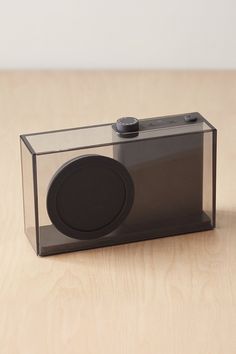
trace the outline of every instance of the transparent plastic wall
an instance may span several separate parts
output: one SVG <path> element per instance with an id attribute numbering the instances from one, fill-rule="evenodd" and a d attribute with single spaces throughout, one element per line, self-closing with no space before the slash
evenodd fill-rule
<path id="1" fill-rule="evenodd" d="M 212 227 L 215 227 L 216 219 L 216 172 L 216 130 L 208 132 L 204 132 L 203 139 L 203 192 L 202 190 L 203 196 L 203 209 L 210 219 L 212 223 Z"/>
<path id="2" fill-rule="evenodd" d="M 37 232 L 36 228 L 35 209 L 35 188 L 34 183 L 36 182 L 34 177 L 33 168 L 33 158 L 35 158 L 30 151 L 23 141 L 23 140 L 20 141 L 21 153 L 22 181 L 23 206 L 24 208 L 24 226 L 25 232 L 31 244 L 37 253 L 37 237 L 36 232 Z"/>
<path id="3" fill-rule="evenodd" d="M 169 119 L 170 123 L 175 122 L 174 126 L 156 127 L 162 119 L 148 119 L 150 128 L 130 137 L 122 138 L 114 130 L 112 124 L 23 136 L 21 140 L 22 169 L 25 225 L 25 231 L 33 247 L 40 256 L 112 245 L 180 234 L 208 230 L 212 229 L 215 225 L 216 146 L 216 130 L 204 119 L 200 115 L 197 124 L 187 124 L 183 121 L 182 116 L 177 116 L 177 120 Z M 126 171 L 132 183 L 124 194 L 130 193 L 129 189 L 133 190 L 133 196 L 130 202 L 130 210 L 117 226 L 101 237 L 76 238 L 54 225 L 48 211 L 48 198 L 49 190 L 59 174 L 67 168 L 75 160 L 79 171 L 81 164 L 90 156 L 100 156 L 109 162 L 114 161 Z M 110 193 L 112 197 L 103 199 L 109 200 L 113 208 L 115 200 L 119 195 L 107 188 L 106 181 L 97 177 L 95 171 L 94 176 L 87 175 L 91 182 L 94 178 L 96 189 L 87 198 L 91 201 L 88 207 L 94 208 L 94 203 L 98 201 L 92 197 L 100 188 L 99 195 Z M 80 202 L 80 195 L 77 195 L 78 206 Z M 163 120 L 168 126 L 168 120 Z M 86 192 L 82 199 L 87 197 Z"/>

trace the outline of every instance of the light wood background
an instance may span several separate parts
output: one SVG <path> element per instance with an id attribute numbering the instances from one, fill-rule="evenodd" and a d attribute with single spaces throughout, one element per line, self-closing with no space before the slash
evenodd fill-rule
<path id="1" fill-rule="evenodd" d="M 236 354 L 236 72 L 133 71 L 129 72 L 32 72 L 0 72 L 0 150 L 1 161 L 0 183 L 1 187 L 0 210 L 0 354 L 205 354 Z M 23 232 L 23 224 L 19 144 L 19 133 L 74 127 L 95 123 L 111 122 L 124 115 L 143 117 L 154 116 L 198 110 L 218 128 L 217 228 L 213 231 L 154 240 L 139 243 L 41 258 L 35 255 Z"/>

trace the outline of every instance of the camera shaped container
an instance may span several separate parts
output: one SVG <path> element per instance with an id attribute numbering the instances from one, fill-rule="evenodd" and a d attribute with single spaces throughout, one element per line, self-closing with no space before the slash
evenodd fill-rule
<path id="1" fill-rule="evenodd" d="M 192 113 L 153 118 L 137 119 L 128 117 L 120 119 L 114 123 L 24 135 L 20 136 L 22 171 L 25 233 L 36 253 L 41 256 L 88 249 L 187 233 L 209 230 L 215 228 L 216 180 L 216 129 L 196 111 Z"/>

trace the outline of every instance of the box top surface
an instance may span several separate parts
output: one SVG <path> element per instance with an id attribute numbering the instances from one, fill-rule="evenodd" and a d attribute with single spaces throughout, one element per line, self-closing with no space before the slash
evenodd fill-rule
<path id="1" fill-rule="evenodd" d="M 138 133 L 132 136 L 129 134 L 123 134 L 122 136 L 115 131 L 114 127 L 114 123 L 60 130 L 45 132 L 22 135 L 20 136 L 32 154 L 43 154 L 54 153 L 100 146 L 119 144 L 142 140 L 159 138 L 171 136 L 195 133 L 201 133 L 215 130 L 215 128 L 204 118 L 197 112 L 195 112 L 182 114 L 142 119 L 139 120 L 141 129 Z M 197 119 L 194 121 L 186 122 L 186 116 L 193 116 Z M 142 126 L 146 125 L 148 121 L 148 128 L 142 129 Z"/>

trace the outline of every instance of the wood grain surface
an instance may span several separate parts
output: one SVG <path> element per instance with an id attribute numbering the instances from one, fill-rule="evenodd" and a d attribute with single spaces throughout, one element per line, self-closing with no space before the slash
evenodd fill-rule
<path id="1" fill-rule="evenodd" d="M 0 354 L 179 354 L 236 354 L 236 71 L 120 71 L 112 72 L 48 71 L 40 72 L 26 71 L 22 72 L 0 72 L 0 154 L 1 158 L 0 235 Z M 99 123 L 111 122 L 124 115 L 145 117 L 179 113 L 198 110 L 218 128 L 217 227 L 214 231 L 185 235 L 107 248 L 41 258 L 35 255 L 23 232 L 23 223 L 19 143 L 19 134 Z"/>

